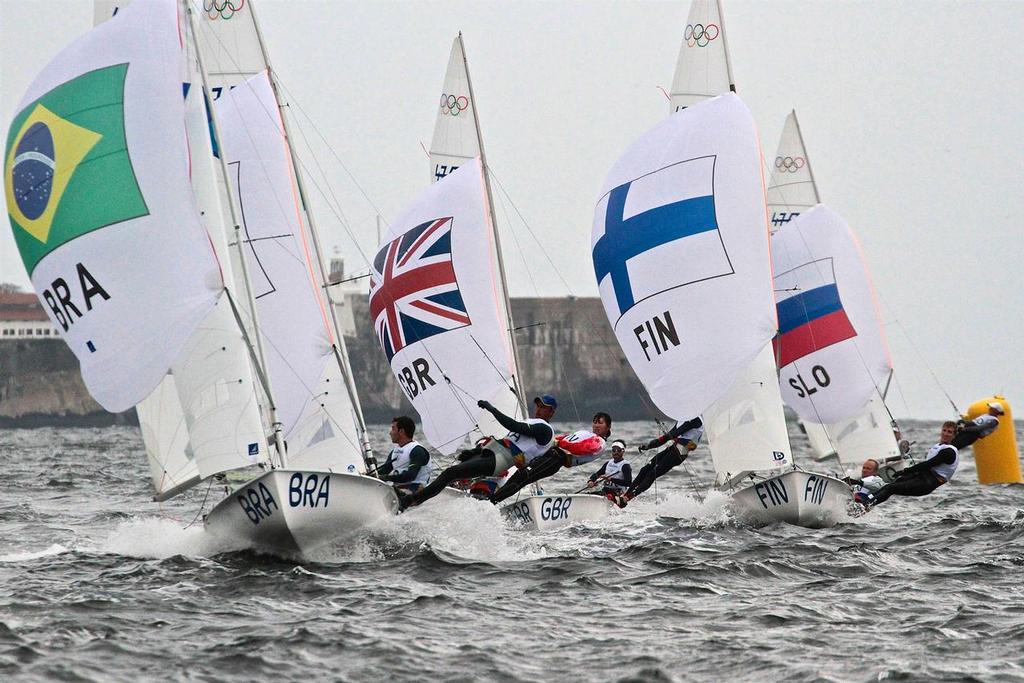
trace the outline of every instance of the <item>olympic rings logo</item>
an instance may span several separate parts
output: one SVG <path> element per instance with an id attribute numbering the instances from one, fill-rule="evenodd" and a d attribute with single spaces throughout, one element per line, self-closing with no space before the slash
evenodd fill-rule
<path id="1" fill-rule="evenodd" d="M 457 116 L 468 108 L 469 104 L 468 98 L 464 96 L 458 96 L 446 94 L 442 94 L 440 100 L 440 105 L 442 114 L 447 115 Z"/>
<path id="2" fill-rule="evenodd" d="M 709 24 L 706 26 L 702 24 L 687 24 L 684 34 L 684 39 L 689 47 L 705 47 L 712 41 L 718 38 L 720 34 L 720 30 L 718 26 L 714 24 Z"/>
<path id="3" fill-rule="evenodd" d="M 210 20 L 215 20 L 219 18 L 226 20 L 230 19 L 237 13 L 243 9 L 246 0 L 203 0 L 203 8 Z"/>
<path id="4" fill-rule="evenodd" d="M 799 156 L 795 157 L 787 156 L 786 157 L 778 156 L 775 160 L 775 168 L 783 172 L 795 173 L 801 169 L 807 164 L 804 158 Z"/>

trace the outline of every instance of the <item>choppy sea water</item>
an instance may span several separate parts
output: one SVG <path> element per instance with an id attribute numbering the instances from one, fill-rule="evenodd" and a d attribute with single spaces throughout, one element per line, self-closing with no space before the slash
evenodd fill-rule
<path id="1" fill-rule="evenodd" d="M 894 498 L 866 516 L 823 531 L 780 525 L 756 529 L 733 520 L 722 496 L 692 486 L 710 480 L 710 459 L 704 446 L 644 496 L 610 519 L 556 531 L 534 532 L 509 528 L 491 504 L 479 501 L 434 502 L 381 524 L 345 546 L 329 548 L 305 562 L 231 549 L 206 536 L 197 517 L 205 490 L 197 490 L 161 505 L 152 502 L 139 433 L 131 428 L 9 430 L 0 432 L 0 680 L 51 681 L 180 680 L 184 681 L 571 680 L 671 681 L 1024 680 L 1024 486 L 979 487 L 969 454 L 953 482 L 924 499 Z M 576 491 L 599 464 L 550 479 L 548 491 Z M 635 442 L 656 433 L 653 423 L 617 423 L 615 436 Z M 938 423 L 911 423 L 905 431 L 922 446 L 934 442 Z M 791 428 L 797 457 L 808 449 L 794 424 Z M 633 454 L 634 468 L 646 460 Z"/>

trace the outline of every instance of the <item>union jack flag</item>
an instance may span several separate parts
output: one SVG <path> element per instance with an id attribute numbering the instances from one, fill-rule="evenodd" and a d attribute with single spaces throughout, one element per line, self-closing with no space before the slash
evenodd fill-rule
<path id="1" fill-rule="evenodd" d="M 380 343 L 389 361 L 404 347 L 437 334 L 469 325 L 471 321 L 457 283 L 452 261 L 451 237 L 452 217 L 444 217 L 421 224 L 384 246 L 374 258 L 374 272 L 371 276 L 370 311 Z"/>

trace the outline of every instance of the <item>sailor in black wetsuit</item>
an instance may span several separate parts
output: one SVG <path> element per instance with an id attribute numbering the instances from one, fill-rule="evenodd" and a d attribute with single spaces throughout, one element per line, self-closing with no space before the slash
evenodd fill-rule
<path id="1" fill-rule="evenodd" d="M 482 477 L 496 476 L 514 464 L 522 468 L 549 450 L 554 443 L 554 431 L 548 422 L 554 414 L 557 404 L 553 396 L 545 395 L 535 399 L 535 417 L 521 423 L 503 414 L 487 401 L 479 400 L 477 406 L 490 412 L 509 433 L 504 439 L 491 439 L 459 454 L 459 463 L 445 469 L 429 484 L 411 496 L 399 496 L 401 510 L 420 504 L 438 494 L 452 481 Z"/>
<path id="2" fill-rule="evenodd" d="M 628 502 L 651 486 L 656 479 L 680 464 L 687 458 L 689 452 L 695 449 L 704 431 L 703 424 L 700 417 L 679 423 L 667 433 L 639 447 L 640 451 L 656 448 L 670 441 L 670 446 L 656 454 L 639 472 L 625 494 L 615 497 L 614 502 L 621 507 L 625 507 Z"/>
<path id="3" fill-rule="evenodd" d="M 883 502 L 893 495 L 912 496 L 922 496 L 927 495 L 951 479 L 957 468 L 959 461 L 958 449 L 952 444 L 956 431 L 956 423 L 947 420 L 942 426 L 939 442 L 929 449 L 926 460 L 897 473 L 897 478 L 883 487 L 866 501 L 869 507 Z"/>
<path id="4" fill-rule="evenodd" d="M 987 404 L 988 409 L 987 413 L 978 417 L 971 421 L 961 421 L 958 425 L 958 430 L 951 444 L 959 450 L 969 446 L 979 439 L 986 437 L 997 429 L 1000 423 L 999 417 L 1005 415 L 1005 410 L 1000 403 L 994 401 Z"/>
<path id="5" fill-rule="evenodd" d="M 527 467 L 518 469 L 490 498 L 491 502 L 497 504 L 516 494 L 523 488 L 528 485 L 555 474 L 564 467 L 570 467 L 588 462 L 598 457 L 605 447 L 605 440 L 611 433 L 612 418 L 607 412 L 597 412 L 592 419 L 592 430 L 579 430 L 571 434 L 556 436 L 556 445 L 542 455 L 534 459 Z M 554 396 L 535 397 L 535 402 L 547 400 L 554 401 Z"/>

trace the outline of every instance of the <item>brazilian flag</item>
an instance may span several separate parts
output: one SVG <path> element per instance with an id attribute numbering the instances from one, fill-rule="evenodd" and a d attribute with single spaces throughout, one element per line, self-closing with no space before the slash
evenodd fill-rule
<path id="1" fill-rule="evenodd" d="M 126 144 L 124 116 L 124 85 L 129 64 L 119 64 L 85 73 L 56 87 L 24 108 L 13 120 L 7 139 L 4 163 L 4 186 L 10 222 L 26 269 L 30 275 L 39 261 L 56 248 L 86 233 L 148 214 L 148 210 L 137 181 Z"/>

